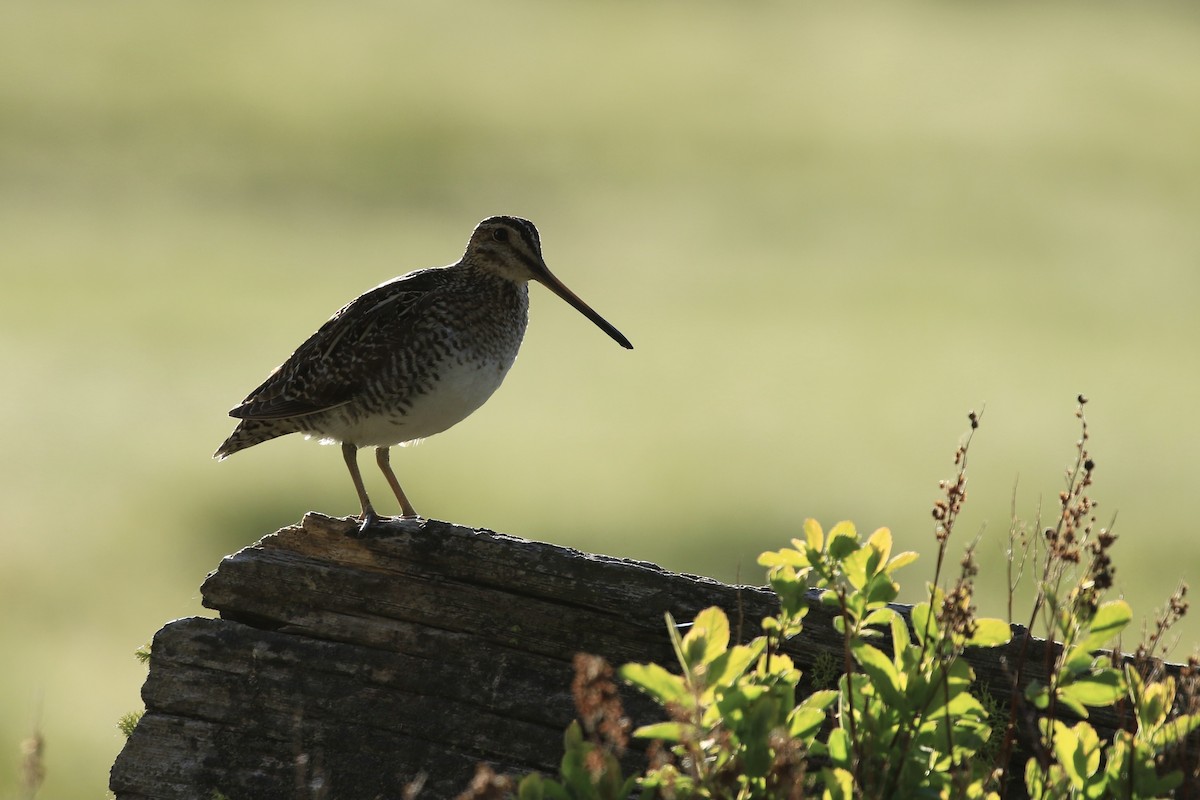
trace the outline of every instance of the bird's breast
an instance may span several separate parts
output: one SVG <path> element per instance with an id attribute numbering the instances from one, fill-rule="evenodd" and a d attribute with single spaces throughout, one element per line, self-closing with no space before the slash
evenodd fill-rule
<path id="1" fill-rule="evenodd" d="M 445 303 L 431 309 L 411 331 L 410 337 L 397 343 L 376 374 L 369 376 L 361 393 L 350 403 L 325 415 L 316 434 L 330 440 L 353 443 L 358 446 L 392 446 L 426 438 L 452 427 L 482 406 L 500 386 L 516 358 L 527 324 L 527 293 L 522 285 L 515 291 L 476 302 Z"/>

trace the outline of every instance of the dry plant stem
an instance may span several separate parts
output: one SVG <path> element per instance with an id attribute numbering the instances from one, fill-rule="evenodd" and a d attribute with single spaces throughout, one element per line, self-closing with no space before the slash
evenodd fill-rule
<path id="1" fill-rule="evenodd" d="M 1014 617 L 1014 600 L 1016 588 L 1024 577 L 1025 569 L 1032 547 L 1036 563 L 1037 537 L 1027 538 L 1025 534 L 1027 529 L 1021 524 L 1017 510 L 1018 483 L 1014 482 L 1010 503 L 1010 525 L 1006 557 L 1007 589 L 1007 619 L 1011 621 Z M 1039 499 L 1032 530 L 1036 531 L 1041 529 L 1041 504 Z M 1014 577 L 1013 567 L 1018 549 L 1021 554 Z M 1018 540 L 1021 546 L 1017 547 Z"/>
<path id="2" fill-rule="evenodd" d="M 1169 652 L 1178 642 L 1177 640 L 1168 645 L 1163 645 L 1163 640 L 1172 627 L 1181 620 L 1186 613 L 1188 605 L 1185 599 L 1188 589 L 1186 582 L 1181 582 L 1168 600 L 1166 605 L 1156 619 L 1154 631 L 1142 647 L 1151 658 L 1165 658 Z M 1149 679 L 1149 673 L 1142 675 L 1144 679 Z"/>
<path id="3" fill-rule="evenodd" d="M 1004 738 L 996 764 L 1007 776 L 1016 734 L 1017 708 L 1020 696 L 1019 688 L 1028 651 L 1032 638 L 1032 630 L 1045 604 L 1047 586 L 1053 576 L 1055 580 L 1055 594 L 1057 594 L 1063 571 L 1061 560 L 1052 547 L 1048 547 L 1040 583 L 1025 630 L 1017 660 L 1017 669 L 1012 678 L 1008 719 Z M 1077 456 L 1075 464 L 1068 474 L 1066 495 L 1053 534 L 1054 541 L 1060 541 L 1065 526 L 1070 518 L 1070 502 L 1081 490 L 1080 479 L 1088 459 L 1085 446 L 1088 437 L 1087 424 L 1082 411 L 1086 399 L 1080 394 L 1076 415 L 1081 420 L 1082 434 L 1077 446 Z M 1053 662 L 1052 647 L 1046 647 L 1047 675 L 1052 675 Z M 1055 693 L 1051 691 L 1049 713 L 1053 714 Z"/>
<path id="4" fill-rule="evenodd" d="M 946 494 L 946 499 L 935 502 L 933 514 L 935 521 L 935 536 L 938 541 L 937 561 L 931 587 L 929 601 L 932 609 L 935 591 L 940 582 L 940 577 L 948 542 L 952 532 L 966 494 L 965 484 L 969 449 L 975 432 L 982 418 L 982 412 L 977 413 L 973 411 L 969 413 L 970 429 L 964 441 L 955 452 L 955 462 L 957 469 L 953 483 L 946 481 L 940 482 L 940 487 Z M 928 624 L 922 640 L 928 642 Z"/>
<path id="5" fill-rule="evenodd" d="M 965 439 L 955 452 L 957 469 L 953 483 L 942 481 L 940 487 L 946 494 L 946 500 L 940 500 L 934 505 L 935 535 L 938 541 L 937 560 L 929 598 L 931 612 L 949 540 L 966 494 L 965 488 L 968 454 L 974 433 L 978 428 L 983 413 L 971 411 L 969 415 L 970 428 Z M 906 727 L 897 731 L 889 745 L 889 751 L 900 745 L 900 757 L 895 760 L 895 764 L 903 764 L 920 723 L 933 696 L 932 691 L 926 705 L 911 716 Z M 921 635 L 922 648 L 920 659 L 924 659 L 930 645 L 929 626 L 935 615 L 931 613 L 927 616 L 925 631 Z M 940 667 L 937 679 L 942 685 L 938 687 L 948 696 L 948 683 L 944 661 L 940 657 L 938 661 Z M 890 791 L 899 773 L 891 772 L 885 782 Z M 950 746 L 947 752 L 953 752 L 952 733 L 947 725 L 947 734 Z"/>

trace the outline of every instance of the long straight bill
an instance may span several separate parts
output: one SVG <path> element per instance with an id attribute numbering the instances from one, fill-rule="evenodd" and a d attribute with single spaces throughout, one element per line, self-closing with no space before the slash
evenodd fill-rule
<path id="1" fill-rule="evenodd" d="M 589 319 L 624 348 L 633 349 L 632 345 L 627 338 L 569 289 L 546 268 L 544 273 L 536 277 L 537 280 Z"/>

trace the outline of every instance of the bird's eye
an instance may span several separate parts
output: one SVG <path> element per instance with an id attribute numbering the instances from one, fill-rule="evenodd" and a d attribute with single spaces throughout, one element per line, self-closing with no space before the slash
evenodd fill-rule
<path id="1" fill-rule="evenodd" d="M 492 236 L 495 241 L 502 242 L 508 241 L 509 237 L 509 231 L 504 228 L 497 228 L 492 232 Z"/>

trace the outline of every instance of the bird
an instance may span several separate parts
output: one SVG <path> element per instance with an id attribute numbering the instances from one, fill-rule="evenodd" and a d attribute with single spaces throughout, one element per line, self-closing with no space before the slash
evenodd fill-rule
<path id="1" fill-rule="evenodd" d="M 516 216 L 492 216 L 477 224 L 460 259 L 452 265 L 417 270 L 382 283 L 343 306 L 228 414 L 240 422 L 213 455 L 219 460 L 266 441 L 296 432 L 328 444 L 339 443 L 361 506 L 361 533 L 381 521 L 366 491 L 358 464 L 358 449 L 374 446 L 377 464 L 398 500 L 404 520 L 421 520 L 390 466 L 390 447 L 414 443 L 448 429 L 476 411 L 498 389 L 515 360 L 528 324 L 528 282 L 536 280 L 571 305 L 627 350 L 633 347 L 629 340 L 554 276 L 543 259 L 540 235 L 532 222 Z"/>

